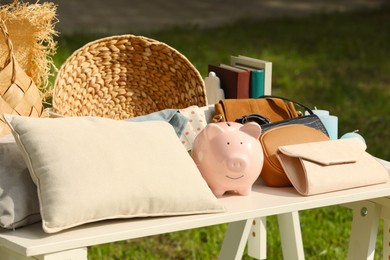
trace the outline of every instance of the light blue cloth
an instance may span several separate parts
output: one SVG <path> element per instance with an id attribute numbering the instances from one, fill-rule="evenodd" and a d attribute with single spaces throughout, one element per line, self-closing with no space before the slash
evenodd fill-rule
<path id="1" fill-rule="evenodd" d="M 135 117 L 133 118 L 125 119 L 125 121 L 137 122 L 152 121 L 165 121 L 172 125 L 178 137 L 180 137 L 185 128 L 186 125 L 188 121 L 188 118 L 181 114 L 179 110 L 175 109 L 163 109 L 165 110 L 158 111 L 147 115 Z"/>

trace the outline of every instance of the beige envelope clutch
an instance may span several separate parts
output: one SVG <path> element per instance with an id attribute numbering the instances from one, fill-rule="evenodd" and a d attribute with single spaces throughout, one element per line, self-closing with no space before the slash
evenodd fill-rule
<path id="1" fill-rule="evenodd" d="M 278 149 L 277 156 L 286 174 L 297 191 L 303 195 L 311 195 L 346 189 L 382 183 L 389 181 L 389 173 L 387 169 L 372 156 L 366 152 L 366 144 L 357 138 L 333 140 L 293 145 L 281 146 Z"/>

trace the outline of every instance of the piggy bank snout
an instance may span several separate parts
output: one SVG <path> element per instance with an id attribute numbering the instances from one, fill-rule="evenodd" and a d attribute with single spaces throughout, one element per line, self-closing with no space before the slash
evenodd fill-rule
<path id="1" fill-rule="evenodd" d="M 243 171 L 247 168 L 249 163 L 247 158 L 246 157 L 241 155 L 239 156 L 234 156 L 234 155 L 227 158 L 227 168 L 231 171 L 235 172 L 239 172 Z"/>

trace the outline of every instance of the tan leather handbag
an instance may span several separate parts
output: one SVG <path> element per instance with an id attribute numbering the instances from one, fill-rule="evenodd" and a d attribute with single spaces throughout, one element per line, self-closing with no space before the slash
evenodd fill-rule
<path id="1" fill-rule="evenodd" d="M 3 20 L 0 21 L 0 29 L 2 32 L 6 41 L 8 49 L 8 56 L 3 67 L 0 66 L 0 136 L 10 133 L 10 129 L 4 121 L 3 114 L 13 114 L 25 116 L 39 117 L 42 115 L 43 109 L 41 93 L 32 80 L 19 65 L 15 58 L 13 50 L 13 46 L 11 41 L 5 24 Z"/>
<path id="2" fill-rule="evenodd" d="M 265 97 L 246 99 L 225 99 L 214 105 L 215 109 L 215 115 L 212 122 L 221 122 L 230 121 L 234 122 L 236 119 L 246 115 L 253 114 L 258 114 L 268 118 L 271 122 L 275 122 L 288 119 L 295 118 L 299 116 L 299 112 L 295 108 L 295 104 L 300 104 L 296 102 L 285 98 L 273 96 L 263 96 Z"/>
<path id="3" fill-rule="evenodd" d="M 279 146 L 281 146 L 304 143 L 329 140 L 329 137 L 324 133 L 319 130 L 304 125 L 296 124 L 291 125 L 279 126 L 269 130 L 262 134 L 259 140 L 262 146 L 264 154 L 264 162 L 262 171 L 260 175 L 266 185 L 273 187 L 286 187 L 292 185 L 277 157 L 276 154 L 278 150 Z"/>
<path id="4" fill-rule="evenodd" d="M 365 151 L 367 147 L 364 142 L 356 138 L 342 139 L 283 146 L 278 147 L 277 157 L 282 167 L 295 188 L 301 195 L 311 195 L 346 189 L 382 183 L 389 181 L 389 174 L 386 168 L 372 156 Z"/>

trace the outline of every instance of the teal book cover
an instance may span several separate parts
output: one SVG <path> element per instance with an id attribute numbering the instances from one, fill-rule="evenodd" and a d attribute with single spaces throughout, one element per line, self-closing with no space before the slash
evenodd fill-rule
<path id="1" fill-rule="evenodd" d="M 258 70 L 252 70 L 251 73 L 251 77 L 250 96 L 252 98 L 257 98 L 264 95 L 264 87 L 265 73 L 264 69 L 260 69 Z"/>

